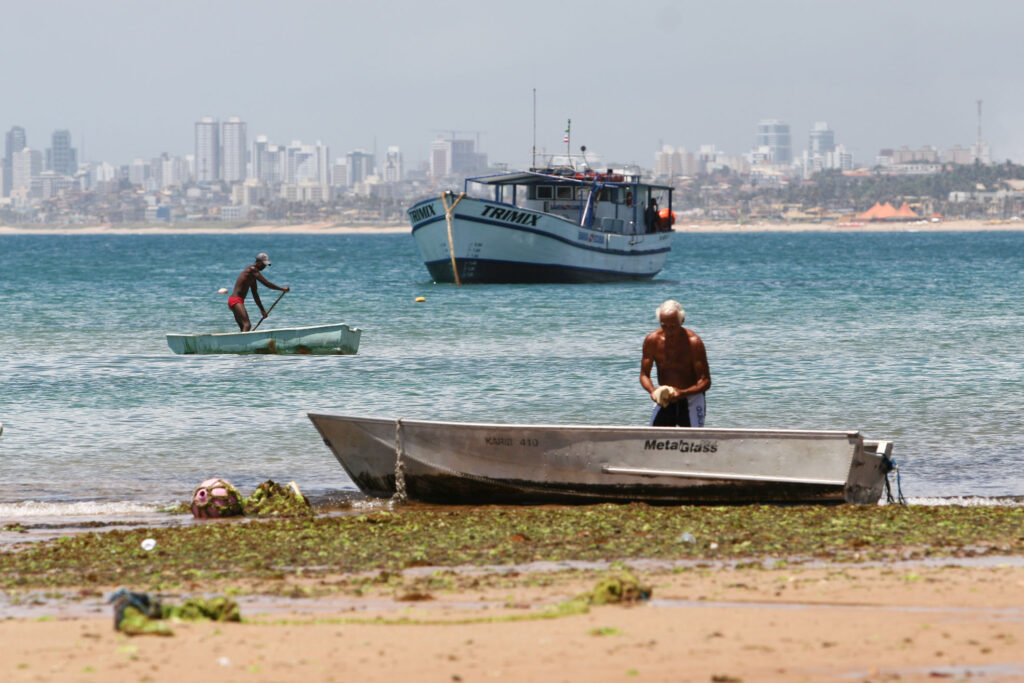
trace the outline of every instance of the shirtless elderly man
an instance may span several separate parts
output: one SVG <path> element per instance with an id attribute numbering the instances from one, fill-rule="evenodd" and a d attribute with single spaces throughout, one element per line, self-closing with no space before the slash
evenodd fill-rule
<path id="1" fill-rule="evenodd" d="M 648 334 L 644 340 L 641 365 L 640 382 L 656 404 L 650 421 L 650 426 L 704 427 L 706 406 L 704 393 L 711 387 L 711 381 L 705 346 L 699 336 L 691 330 L 684 328 L 685 312 L 679 302 L 668 299 L 657 308 L 656 316 L 661 328 Z M 659 385 L 656 389 L 651 377 L 651 370 L 656 365 Z"/>

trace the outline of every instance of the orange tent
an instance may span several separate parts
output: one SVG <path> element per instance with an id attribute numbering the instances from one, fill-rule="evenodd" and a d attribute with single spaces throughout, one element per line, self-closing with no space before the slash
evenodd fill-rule
<path id="1" fill-rule="evenodd" d="M 919 218 L 919 215 L 910 208 L 907 202 L 903 202 L 902 206 L 897 210 L 893 216 L 893 218 L 900 219 L 906 219 L 906 220 Z"/>
<path id="2" fill-rule="evenodd" d="M 895 217 L 897 210 L 887 201 L 881 208 L 876 217 L 879 220 L 886 220 Z"/>
<path id="3" fill-rule="evenodd" d="M 871 208 L 864 212 L 858 215 L 857 218 L 863 220 L 873 220 L 877 218 L 877 214 L 882 208 L 880 204 L 877 201 Z"/>
<path id="4" fill-rule="evenodd" d="M 888 201 L 884 205 L 877 202 L 869 210 L 857 216 L 858 219 L 865 220 L 887 220 L 896 217 L 897 211 Z"/>

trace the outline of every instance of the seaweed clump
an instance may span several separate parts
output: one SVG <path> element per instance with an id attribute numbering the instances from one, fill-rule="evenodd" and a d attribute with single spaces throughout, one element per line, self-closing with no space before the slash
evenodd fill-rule
<path id="1" fill-rule="evenodd" d="M 650 599 L 652 588 L 643 584 L 628 571 L 606 576 L 590 591 L 577 596 L 576 600 L 582 600 L 591 605 L 601 605 L 617 603 L 635 603 Z"/>
<path id="2" fill-rule="evenodd" d="M 590 607 L 613 604 L 622 604 L 631 605 L 650 599 L 652 592 L 652 587 L 643 584 L 631 573 L 626 571 L 605 575 L 593 589 L 560 603 L 542 615 L 546 618 L 582 614 L 589 612 Z"/>
<path id="3" fill-rule="evenodd" d="M 130 635 L 151 635 L 170 636 L 174 634 L 167 624 L 166 620 L 191 621 L 208 620 L 225 622 L 230 621 L 237 622 L 242 621 L 239 606 L 234 600 L 221 596 L 209 599 L 197 598 L 190 598 L 180 605 L 166 605 L 144 593 L 135 593 L 122 588 L 111 595 L 109 602 L 114 603 L 114 629 Z"/>
<path id="4" fill-rule="evenodd" d="M 308 500 L 301 492 L 295 482 L 290 482 L 288 486 L 283 486 L 271 480 L 267 480 L 259 485 L 252 495 L 242 500 L 242 509 L 244 514 L 248 516 L 267 516 L 292 517 L 313 516 L 312 508 Z"/>

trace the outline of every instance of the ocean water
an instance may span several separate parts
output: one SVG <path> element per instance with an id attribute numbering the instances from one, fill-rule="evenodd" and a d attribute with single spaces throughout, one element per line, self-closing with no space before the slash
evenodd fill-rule
<path id="1" fill-rule="evenodd" d="M 432 283 L 409 235 L 5 235 L 0 244 L 0 522 L 46 515 L 129 515 L 186 500 L 197 483 L 211 476 L 225 476 L 247 495 L 263 480 L 294 481 L 313 498 L 354 496 L 355 489 L 305 416 L 308 411 L 445 420 L 646 425 L 652 404 L 638 383 L 641 341 L 656 325 L 654 310 L 666 297 L 679 299 L 708 350 L 713 386 L 708 395 L 708 427 L 858 429 L 869 437 L 894 440 L 904 493 L 913 499 L 990 501 L 1024 494 L 1024 232 L 690 234 L 677 232 L 666 268 L 654 281 L 633 284 L 444 286 Z M 228 287 L 259 250 L 269 252 L 274 264 L 264 275 L 291 288 L 263 326 L 298 326 L 342 321 L 364 330 L 358 355 L 336 357 L 176 356 L 166 346 L 165 333 L 232 331 L 234 321 L 218 288 Z M 265 290 L 263 300 L 268 307 L 279 293 Z"/>

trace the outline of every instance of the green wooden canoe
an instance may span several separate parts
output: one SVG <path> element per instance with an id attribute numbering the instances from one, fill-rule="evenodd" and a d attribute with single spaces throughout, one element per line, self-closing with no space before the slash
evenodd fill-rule
<path id="1" fill-rule="evenodd" d="M 207 334 L 166 334 L 168 346 L 175 354 L 288 354 L 311 355 L 356 354 L 361 336 L 361 330 L 342 323 L 316 326 L 259 330 L 246 332 Z"/>

